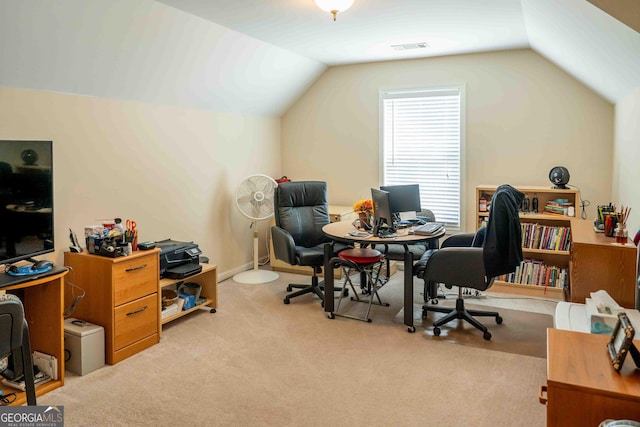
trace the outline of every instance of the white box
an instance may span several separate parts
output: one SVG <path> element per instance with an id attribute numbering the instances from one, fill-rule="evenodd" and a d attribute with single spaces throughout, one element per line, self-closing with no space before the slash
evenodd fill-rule
<path id="1" fill-rule="evenodd" d="M 587 320 L 590 327 L 590 332 L 596 334 L 604 334 L 611 335 L 612 332 L 618 321 L 618 312 L 625 311 L 621 306 L 613 307 L 609 307 L 610 313 L 601 313 L 599 312 L 595 302 L 590 298 L 586 298 L 585 300 Z"/>
<path id="2" fill-rule="evenodd" d="M 179 308 L 177 303 L 175 303 L 171 305 L 162 310 L 161 314 L 161 318 L 164 319 L 168 317 L 172 316 L 178 313 L 179 312 Z"/>
<path id="3" fill-rule="evenodd" d="M 65 369 L 70 371 L 79 375 L 84 375 L 97 369 L 105 365 L 105 344 L 104 329 L 102 326 L 96 325 L 76 319 L 70 318 L 65 319 L 64 332 L 64 345 L 66 357 L 65 365 Z"/>

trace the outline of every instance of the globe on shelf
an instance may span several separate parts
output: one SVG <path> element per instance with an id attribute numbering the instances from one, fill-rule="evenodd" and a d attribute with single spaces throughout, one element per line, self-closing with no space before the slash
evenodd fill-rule
<path id="1" fill-rule="evenodd" d="M 36 164 L 38 160 L 38 156 L 36 152 L 34 150 L 30 149 L 26 149 L 21 153 L 21 157 L 25 164 L 26 165 L 34 165 Z"/>

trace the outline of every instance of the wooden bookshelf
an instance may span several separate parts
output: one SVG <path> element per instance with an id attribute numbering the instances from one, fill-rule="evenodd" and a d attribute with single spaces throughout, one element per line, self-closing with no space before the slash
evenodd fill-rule
<path id="1" fill-rule="evenodd" d="M 564 286 L 556 287 L 507 281 L 504 276 L 494 282 L 491 290 L 501 292 L 562 300 L 566 299 L 570 282 L 570 262 L 571 256 L 570 247 L 571 217 L 567 215 L 550 214 L 543 212 L 546 205 L 551 204 L 558 199 L 564 199 L 565 212 L 569 213 L 568 207 L 573 206 L 573 215 L 577 215 L 581 206 L 579 190 L 573 188 L 567 189 L 555 189 L 550 186 L 515 186 L 518 190 L 524 193 L 529 202 L 528 206 L 521 206 L 520 220 L 524 231 L 528 224 L 536 224 L 540 227 L 528 227 L 543 230 L 562 230 L 570 235 L 563 237 L 565 245 L 551 246 L 540 244 L 542 239 L 533 240 L 526 239 L 523 232 L 523 259 L 543 263 L 547 267 L 556 267 L 564 271 L 562 278 Z M 479 228 L 488 219 L 489 211 L 481 211 L 481 207 L 490 205 L 490 201 L 498 186 L 494 185 L 481 185 L 476 187 L 476 224 Z M 534 206 L 533 199 L 537 198 L 537 212 L 533 210 Z"/>

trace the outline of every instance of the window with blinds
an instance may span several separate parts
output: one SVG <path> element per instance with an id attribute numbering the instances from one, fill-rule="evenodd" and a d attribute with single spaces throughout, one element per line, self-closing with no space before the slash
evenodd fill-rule
<path id="1" fill-rule="evenodd" d="M 464 127 L 463 118 L 464 86 L 449 86 L 434 88 L 381 92 L 382 112 L 383 185 L 420 184 L 421 208 L 433 211 L 437 221 L 445 223 L 450 230 L 461 229 L 461 168 Z"/>

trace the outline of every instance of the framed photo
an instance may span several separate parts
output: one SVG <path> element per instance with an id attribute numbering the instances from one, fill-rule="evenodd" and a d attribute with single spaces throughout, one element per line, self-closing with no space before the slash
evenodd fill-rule
<path id="1" fill-rule="evenodd" d="M 638 363 L 638 351 L 633 343 L 633 339 L 635 334 L 635 330 L 633 326 L 630 322 L 625 312 L 620 312 L 618 315 L 618 320 L 616 326 L 615 326 L 610 340 L 607 346 L 613 368 L 616 372 L 620 372 L 628 352 L 631 352 L 634 362 Z"/>

